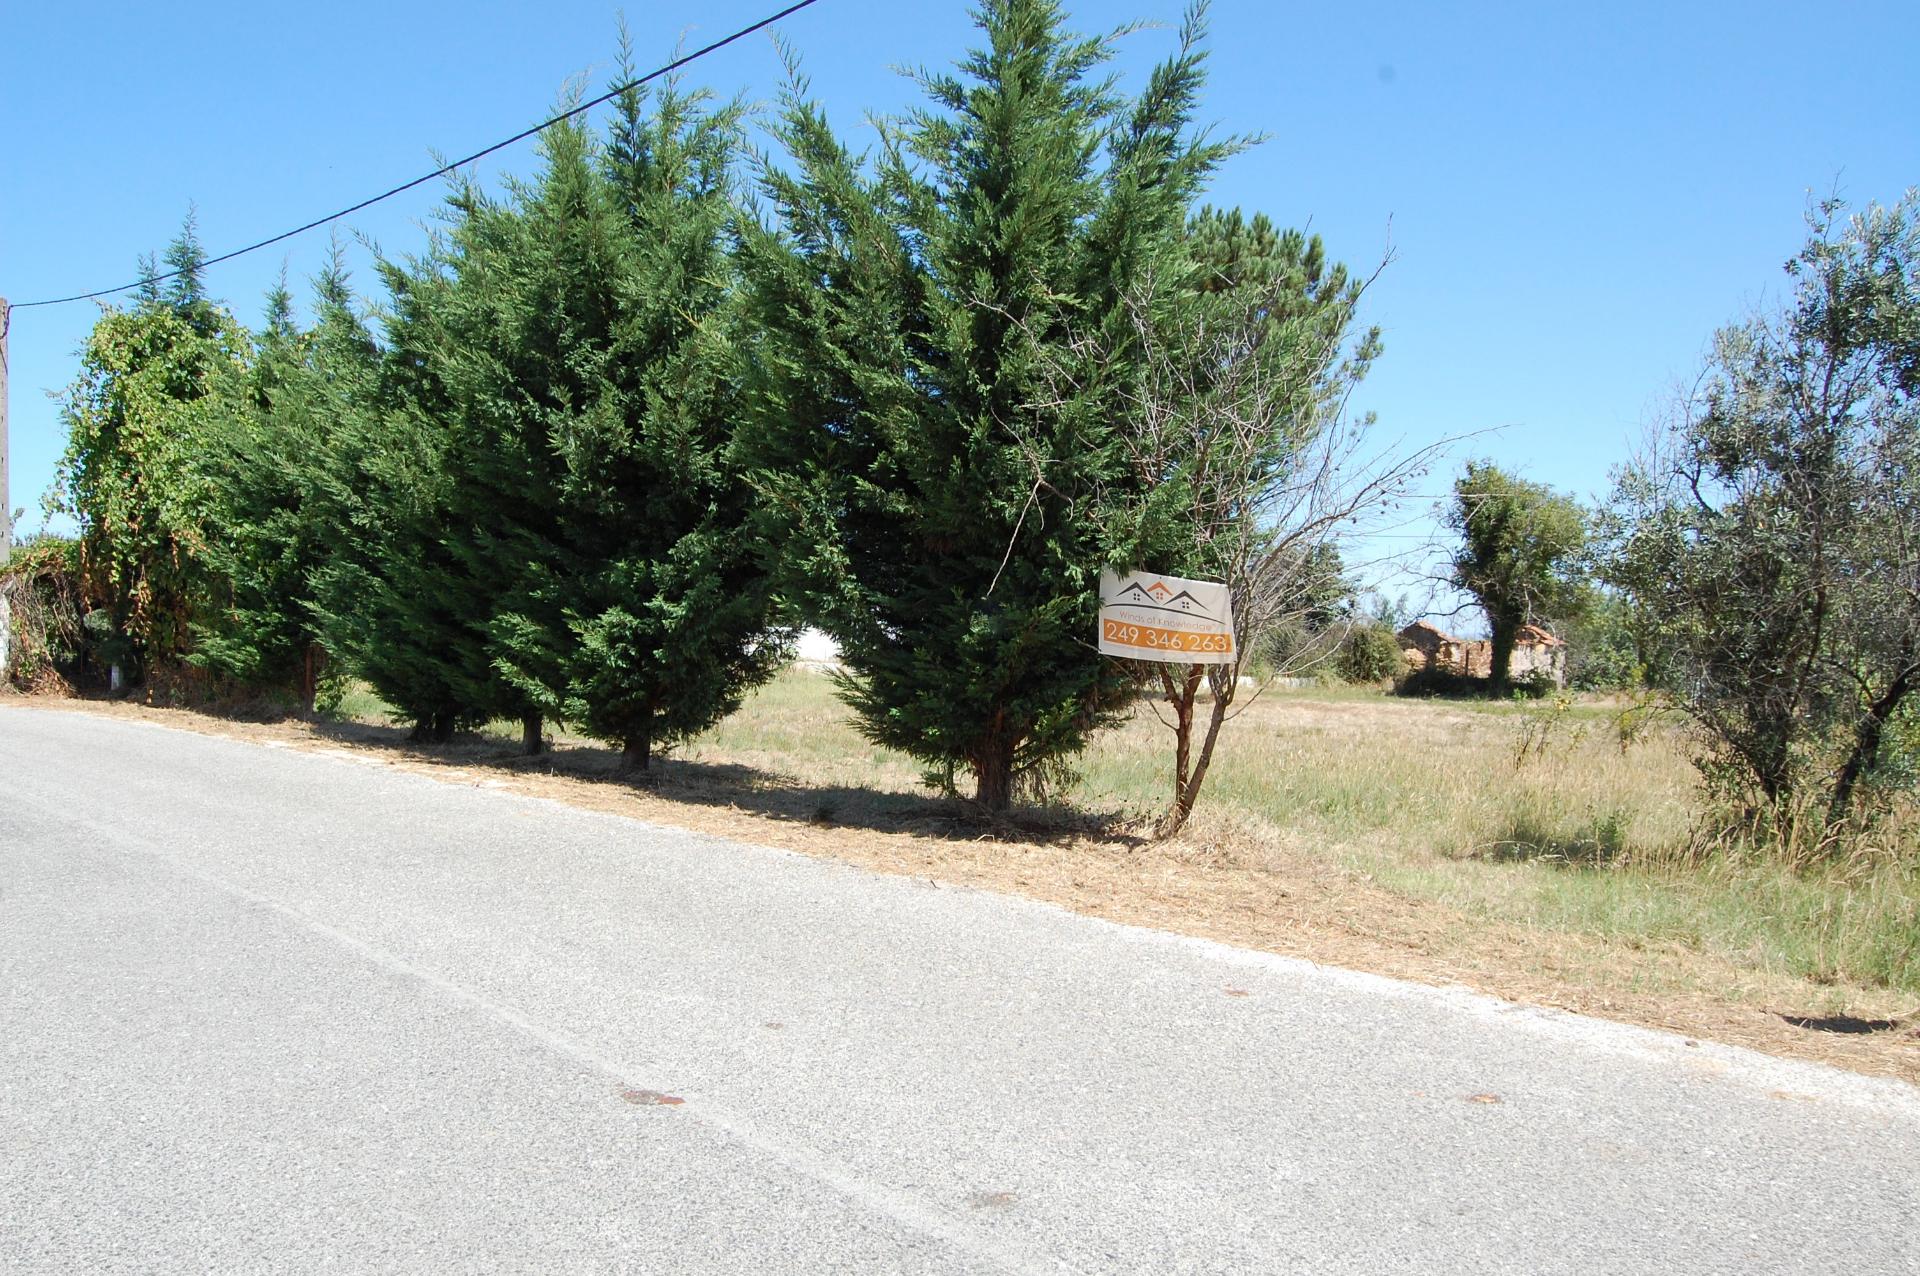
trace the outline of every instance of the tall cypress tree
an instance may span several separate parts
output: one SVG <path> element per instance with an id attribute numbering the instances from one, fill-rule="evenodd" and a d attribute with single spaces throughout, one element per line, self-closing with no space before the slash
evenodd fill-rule
<path id="1" fill-rule="evenodd" d="M 210 517 L 216 531 L 208 537 L 207 554 L 219 577 L 197 630 L 192 662 L 255 685 L 297 683 L 310 709 L 313 695 L 316 638 L 307 604 L 310 574 L 322 560 L 330 529 L 315 521 L 308 465 L 325 452 L 331 415 L 319 409 L 313 337 L 297 327 L 284 279 L 268 294 L 266 320 L 253 339 L 253 359 L 241 394 L 235 396 L 197 461 L 206 479 Z"/>
<path id="2" fill-rule="evenodd" d="M 488 714 L 521 719 L 528 752 L 540 749 L 540 719 L 558 715 L 562 697 L 555 663 L 563 642 L 557 583 L 562 573 L 560 511 L 564 468 L 553 439 L 551 406 L 569 401 L 574 371 L 602 322 L 601 292 L 578 286 L 596 258 L 605 258 L 611 224 L 602 211 L 604 200 L 579 156 L 586 140 L 579 126 L 563 122 L 540 138 L 545 170 L 535 183 L 509 181 L 505 199 L 491 199 L 469 183 L 456 188 L 448 203 L 449 228 L 430 261 L 418 263 L 411 284 L 411 322 L 424 359 L 409 402 L 414 411 L 440 419 L 445 431 L 443 545 L 452 562 L 434 588 L 466 630 L 461 645 L 475 652 L 474 703 Z"/>
<path id="3" fill-rule="evenodd" d="M 622 747 L 626 766 L 646 767 L 655 744 L 707 728 L 776 668 L 785 644 L 770 623 L 767 575 L 746 526 L 752 500 L 731 450 L 740 415 L 728 233 L 733 217 L 732 158 L 740 126 L 737 106 L 714 110 L 671 86 L 651 102 L 638 89 L 622 95 L 606 147 L 571 122 L 543 134 L 541 174 L 496 203 L 465 192 L 422 313 L 431 317 L 434 382 L 448 398 L 450 546 L 467 581 L 493 671 L 530 712 L 561 717 Z"/>
<path id="4" fill-rule="evenodd" d="M 1094 651 L 1098 575 L 1109 557 L 1103 527 L 1116 486 L 1128 481 L 1111 425 L 1112 383 L 1130 374 L 1123 358 L 1061 393 L 1054 370 L 1071 360 L 1076 333 L 1125 338 L 1124 303 L 1170 250 L 1205 175 L 1233 146 L 1196 138 L 1190 126 L 1202 80 L 1201 11 L 1189 12 L 1178 53 L 1156 69 L 1138 98 L 1127 98 L 1103 70 L 1110 41 L 1072 36 L 1052 0 L 990 0 L 975 12 L 984 43 L 953 75 L 921 74 L 929 105 L 883 131 L 883 148 L 870 163 L 849 152 L 796 80 L 786 94 L 779 132 L 795 168 L 763 173 L 778 225 L 748 239 L 756 296 L 760 476 L 777 533 L 797 548 L 793 582 L 811 614 L 838 641 L 850 671 L 841 687 L 869 737 L 923 760 L 942 778 L 969 769 L 982 806 L 1006 809 L 1016 774 L 1081 748 L 1091 728 L 1115 711 L 1126 675 Z"/>
<path id="5" fill-rule="evenodd" d="M 785 660 L 791 635 L 775 618 L 771 581 L 751 528 L 754 504 L 735 445 L 743 417 L 736 278 L 731 249 L 737 215 L 733 183 L 741 113 L 737 102 L 711 108 L 704 93 L 685 93 L 672 83 L 650 99 L 639 89 L 622 94 L 599 167 L 605 190 L 625 235 L 621 276 L 605 282 L 613 324 L 606 346 L 595 349 L 598 383 L 569 417 L 561 441 L 568 468 L 567 545 L 577 567 L 566 600 L 569 639 L 563 664 L 569 717 L 591 734 L 622 744 L 626 765 L 645 767 L 655 741 L 680 739 L 703 730 L 737 708 L 745 692 L 769 678 Z"/>
<path id="6" fill-rule="evenodd" d="M 382 347 L 353 307 L 343 274 L 332 270 L 319 280 L 315 337 L 317 409 L 331 416 L 325 445 L 309 472 L 317 519 L 334 530 L 324 562 L 311 573 L 311 610 L 323 645 L 415 724 L 415 738 L 439 741 L 492 715 L 494 679 L 484 646 L 468 623 L 470 591 L 448 546 L 448 409 L 429 364 L 430 343 L 418 300 L 421 269 L 384 261 L 380 268 L 391 297 Z"/>

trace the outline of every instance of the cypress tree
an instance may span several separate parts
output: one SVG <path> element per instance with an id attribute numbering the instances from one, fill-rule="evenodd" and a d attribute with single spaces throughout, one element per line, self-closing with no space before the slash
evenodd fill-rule
<path id="1" fill-rule="evenodd" d="M 316 380 L 314 335 L 300 330 L 294 320 L 291 296 L 283 279 L 268 295 L 265 322 L 253 339 L 253 360 L 244 384 L 199 460 L 207 485 L 211 524 L 207 556 L 219 576 L 190 660 L 251 685 L 298 685 L 304 705 L 312 709 L 318 664 L 317 637 L 308 603 L 311 573 L 323 562 L 332 529 L 315 519 L 310 465 L 325 452 L 331 420 Z"/>
<path id="2" fill-rule="evenodd" d="M 601 281 L 614 322 L 605 345 L 594 349 L 597 383 L 567 420 L 561 447 L 568 466 L 567 545 L 577 568 L 567 595 L 568 638 L 563 661 L 567 716 L 590 734 L 621 744 L 626 766 L 645 767 L 655 742 L 685 738 L 718 722 L 785 662 L 791 634 L 775 620 L 771 582 L 752 532 L 753 500 L 735 446 L 743 416 L 732 234 L 737 218 L 732 179 L 742 111 L 736 102 L 711 109 L 705 93 L 684 93 L 672 83 L 650 100 L 640 89 L 621 95 L 599 173 L 623 233 L 621 276 Z"/>
<path id="3" fill-rule="evenodd" d="M 608 144 L 600 147 L 583 127 L 563 122 L 542 135 L 542 173 L 495 203 L 463 191 L 440 265 L 421 294 L 432 337 L 428 362 L 452 424 L 447 460 L 451 547 L 494 673 L 530 714 L 560 717 L 623 748 L 624 765 L 645 768 L 656 744 L 700 731 L 737 706 L 743 693 L 773 673 L 783 653 L 782 634 L 771 627 L 767 576 L 746 526 L 752 500 L 731 452 L 739 397 L 728 237 L 739 108 L 705 109 L 703 97 L 670 87 L 651 102 L 638 89 L 621 95 Z"/>
<path id="4" fill-rule="evenodd" d="M 197 210 L 190 206 L 179 233 L 164 254 L 165 271 L 172 275 L 159 297 L 168 307 L 192 320 L 203 335 L 211 330 L 215 305 L 206 295 L 203 278 L 205 253 L 197 234 Z M 145 287 L 151 291 L 158 286 L 150 283 Z"/>
<path id="5" fill-rule="evenodd" d="M 416 279 L 421 271 L 383 260 L 380 270 L 391 295 L 383 349 L 354 308 L 342 273 L 331 271 L 319 280 L 314 352 L 322 397 L 317 407 L 332 418 L 325 446 L 311 472 L 316 518 L 334 530 L 326 560 L 310 575 L 315 624 L 323 645 L 415 725 L 415 738 L 443 742 L 458 728 L 488 719 L 494 681 L 485 650 L 467 622 L 467 586 L 448 547 L 448 414 L 429 367 Z"/>
<path id="6" fill-rule="evenodd" d="M 1098 575 L 1110 557 L 1103 526 L 1127 473 L 1111 423 L 1112 384 L 1130 374 L 1123 356 L 1059 393 L 1054 369 L 1071 362 L 1076 333 L 1125 338 L 1123 303 L 1173 249 L 1201 181 L 1233 145 L 1197 139 L 1190 126 L 1202 80 L 1201 11 L 1190 11 L 1179 49 L 1132 99 L 1103 71 L 1110 41 L 1072 36 L 1052 0 L 990 0 L 975 12 L 984 43 L 952 75 L 920 74 L 929 105 L 883 130 L 881 151 L 869 162 L 846 149 L 796 77 L 785 96 L 779 133 L 795 168 L 762 173 L 778 222 L 747 243 L 756 286 L 759 471 L 775 533 L 795 547 L 793 586 L 813 618 L 837 640 L 849 669 L 841 688 L 869 737 L 925 761 L 939 780 L 969 769 L 981 806 L 1005 810 L 1015 775 L 1072 753 L 1117 709 L 1128 674 L 1094 651 Z"/>
<path id="7" fill-rule="evenodd" d="M 497 201 L 465 182 L 448 199 L 449 228 L 430 260 L 418 263 L 410 283 L 410 319 L 424 358 L 408 402 L 415 412 L 437 419 L 444 429 L 444 548 L 451 563 L 432 587 L 464 631 L 459 646 L 472 651 L 471 702 L 490 716 L 519 719 L 527 752 L 539 751 L 541 720 L 558 714 L 562 697 L 555 661 L 562 646 L 560 516 L 563 463 L 555 449 L 550 408 L 570 398 L 568 382 L 598 326 L 599 293 L 577 286 L 606 242 L 609 225 L 590 171 L 581 174 L 578 152 L 585 144 L 580 127 L 566 122 L 542 134 L 543 175 L 533 185 L 509 180 L 506 197 Z"/>

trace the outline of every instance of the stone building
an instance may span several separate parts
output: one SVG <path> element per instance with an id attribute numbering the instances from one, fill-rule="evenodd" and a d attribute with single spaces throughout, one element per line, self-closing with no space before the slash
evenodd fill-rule
<path id="1" fill-rule="evenodd" d="M 1452 635 L 1423 620 L 1405 626 L 1397 635 L 1410 672 L 1429 668 L 1463 677 L 1489 679 L 1492 671 L 1492 643 L 1486 639 L 1465 639 Z M 1566 643 L 1538 626 L 1528 625 L 1520 629 L 1510 661 L 1510 676 L 1515 680 L 1544 672 L 1556 687 L 1565 685 Z"/>

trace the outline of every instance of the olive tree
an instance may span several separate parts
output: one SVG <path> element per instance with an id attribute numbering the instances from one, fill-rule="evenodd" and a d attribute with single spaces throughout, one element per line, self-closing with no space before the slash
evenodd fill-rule
<path id="1" fill-rule="evenodd" d="M 1753 812 L 1797 821 L 1811 817 L 1826 833 L 1869 816 L 1891 794 L 1914 783 L 1914 761 L 1900 744 L 1920 691 L 1920 364 L 1920 193 L 1910 190 L 1898 204 L 1843 218 L 1839 201 L 1821 202 L 1810 215 L 1811 237 L 1788 268 L 1795 285 L 1790 304 L 1719 332 L 1697 390 L 1619 483 L 1608 573 L 1635 601 L 1655 638 L 1659 679 L 1707 737 L 1704 770 L 1724 793 L 1750 795 Z"/>

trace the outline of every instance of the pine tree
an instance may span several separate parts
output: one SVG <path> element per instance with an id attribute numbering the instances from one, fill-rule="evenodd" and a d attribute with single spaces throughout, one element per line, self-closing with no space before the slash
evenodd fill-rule
<path id="1" fill-rule="evenodd" d="M 1201 12 L 1190 12 L 1179 50 L 1132 100 L 1103 72 L 1110 41 L 1072 36 L 1051 0 L 990 0 L 976 14 L 985 43 L 952 75 L 921 74 L 929 106 L 883 130 L 883 148 L 870 164 L 846 150 L 796 77 L 786 95 L 779 133 L 798 171 L 764 170 L 779 229 L 749 237 L 761 339 L 753 346 L 760 383 L 757 458 L 777 534 L 795 547 L 794 587 L 812 616 L 837 640 L 850 671 L 841 688 L 869 737 L 925 761 L 940 779 L 970 769 L 979 803 L 992 812 L 1009 806 L 1014 776 L 1073 753 L 1118 706 L 1127 675 L 1094 651 L 1098 575 L 1110 557 L 1103 531 L 1114 486 L 1128 481 L 1111 429 L 1112 383 L 1129 375 L 1124 358 L 1063 397 L 1052 392 L 1075 333 L 1124 333 L 1123 301 L 1170 251 L 1201 181 L 1232 145 L 1196 139 L 1189 128 L 1202 78 Z"/>
<path id="2" fill-rule="evenodd" d="M 1240 209 L 1224 210 L 1206 207 L 1190 219 L 1184 246 L 1189 265 L 1181 286 L 1180 322 L 1189 324 L 1258 299 L 1274 360 L 1312 374 L 1297 378 L 1303 399 L 1293 409 L 1298 415 L 1310 412 L 1331 388 L 1345 388 L 1363 377 L 1382 349 L 1378 327 L 1352 332 L 1366 280 L 1353 275 L 1344 263 L 1328 261 L 1322 238 L 1293 228 L 1277 229 L 1264 212 L 1247 218 Z"/>
<path id="3" fill-rule="evenodd" d="M 1116 416 L 1134 482 L 1119 486 L 1109 548 L 1118 562 L 1225 584 L 1234 620 L 1234 655 L 1222 662 L 1144 661 L 1140 674 L 1159 686 L 1174 739 L 1173 798 L 1156 831 L 1170 837 L 1183 828 L 1198 800 L 1240 683 L 1241 665 L 1271 631 L 1311 623 L 1330 589 L 1342 591 L 1333 540 L 1344 528 L 1390 499 L 1422 467 L 1417 455 L 1399 460 L 1366 457 L 1358 450 L 1370 418 L 1344 419 L 1341 406 L 1380 350 L 1377 329 L 1349 334 L 1364 287 L 1340 266 L 1328 266 L 1320 240 L 1274 229 L 1267 219 L 1204 210 L 1190 221 L 1184 243 L 1126 304 L 1133 333 L 1087 344 L 1083 361 L 1096 367 L 1130 356 L 1136 374 L 1118 391 L 1122 405 Z"/>

